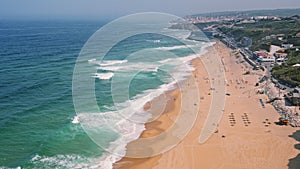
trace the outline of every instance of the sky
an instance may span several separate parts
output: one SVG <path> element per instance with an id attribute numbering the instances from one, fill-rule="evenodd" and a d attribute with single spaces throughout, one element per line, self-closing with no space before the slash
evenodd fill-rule
<path id="1" fill-rule="evenodd" d="M 210 12 L 224 11 L 260 9 L 296 8 L 300 8 L 300 4 L 299 0 L 0 0 L 0 19 L 75 19 L 112 19 L 126 15 L 141 12 L 161 12 L 168 13 L 182 17 L 186 15 Z"/>

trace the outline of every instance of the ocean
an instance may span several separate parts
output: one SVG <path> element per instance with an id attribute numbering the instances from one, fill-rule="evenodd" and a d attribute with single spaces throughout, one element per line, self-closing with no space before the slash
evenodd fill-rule
<path id="1" fill-rule="evenodd" d="M 95 94 L 98 108 L 105 122 L 93 123 L 93 113 L 76 114 L 72 94 L 72 84 L 74 67 L 78 62 L 77 58 L 86 42 L 102 26 L 107 22 L 90 21 L 0 21 L 0 28 L 0 149 L 0 168 L 110 168 L 113 162 L 121 157 L 111 155 L 110 151 L 116 151 L 121 155 L 125 155 L 125 147 L 128 142 L 136 139 L 144 129 L 144 123 L 152 116 L 143 111 L 143 104 L 168 90 L 172 89 L 175 82 L 183 79 L 190 74 L 193 69 L 189 64 L 190 60 L 199 56 L 194 54 L 195 50 L 204 52 L 208 43 L 189 40 L 185 39 L 191 34 L 186 30 L 170 30 L 166 27 L 163 31 L 168 31 L 189 44 L 188 46 L 177 40 L 163 35 L 150 33 L 140 34 L 124 39 L 110 49 L 103 60 L 99 60 L 96 56 L 86 62 L 95 69 L 95 73 L 89 75 L 95 83 Z M 93 129 L 97 129 L 97 143 L 92 135 L 86 132 L 85 127 L 92 124 Z M 119 110 L 134 120 L 126 121 L 115 115 Z M 83 103 L 88 107 L 88 103 Z"/>

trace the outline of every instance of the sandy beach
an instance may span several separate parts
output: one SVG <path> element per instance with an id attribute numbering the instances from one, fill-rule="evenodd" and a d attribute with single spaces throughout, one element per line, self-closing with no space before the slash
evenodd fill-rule
<path id="1" fill-rule="evenodd" d="M 280 126 L 275 124 L 280 116 L 273 107 L 272 105 L 265 103 L 268 99 L 266 95 L 256 93 L 258 87 L 255 86 L 259 79 L 261 72 L 252 70 L 251 67 L 244 62 L 222 43 L 217 41 L 215 45 L 203 56 L 192 61 L 192 63 L 195 68 L 193 75 L 196 80 L 198 89 L 200 94 L 198 100 L 199 110 L 193 126 L 187 135 L 180 143 L 170 150 L 156 156 L 147 158 L 123 158 L 114 164 L 114 168 L 121 169 L 148 169 L 152 168 L 159 169 L 243 169 L 252 169 L 256 168 L 261 169 L 298 169 L 300 165 L 299 156 L 299 147 L 300 135 L 296 128 L 288 126 Z M 146 124 L 146 130 L 141 134 L 140 138 L 149 138 L 163 133 L 176 124 L 176 120 L 181 112 L 182 106 L 182 94 L 195 90 L 189 79 L 181 85 L 181 90 L 177 89 L 166 93 L 164 97 L 158 97 L 143 107 L 158 118 Z M 167 99 L 167 104 L 162 114 L 157 115 L 155 107 L 160 103 L 162 98 Z M 129 152 L 134 148 L 134 142 L 127 144 L 127 151 Z M 264 109 L 260 102 L 260 98 L 265 104 Z M 218 62 L 210 63 L 214 57 Z M 251 74 L 244 75 L 247 70 Z M 157 148 L 153 145 L 153 150 Z"/>

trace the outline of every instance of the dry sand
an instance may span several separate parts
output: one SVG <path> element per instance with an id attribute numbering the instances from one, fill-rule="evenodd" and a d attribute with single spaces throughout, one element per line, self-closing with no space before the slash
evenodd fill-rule
<path id="1" fill-rule="evenodd" d="M 286 169 L 284 168 L 296 169 L 300 168 L 300 164 L 296 157 L 299 152 L 295 147 L 299 142 L 289 135 L 299 136 L 299 132 L 296 133 L 297 128 L 293 128 L 289 126 L 279 126 L 273 123 L 278 120 L 279 115 L 271 105 L 265 104 L 266 108 L 262 108 L 259 99 L 266 101 L 267 97 L 263 95 L 256 94 L 256 89 L 254 86 L 257 81 L 259 76 L 244 64 L 238 63 L 238 59 L 233 55 L 231 50 L 219 42 L 200 59 L 195 59 L 192 64 L 196 69 L 193 76 L 196 77 L 200 94 L 199 103 L 199 112 L 194 125 L 186 137 L 174 148 L 162 154 L 153 157 L 137 159 L 138 158 L 123 158 L 114 164 L 114 168 L 139 169 L 148 169 L 152 168 L 159 169 L 251 169 Z M 217 57 L 222 64 L 215 68 L 223 67 L 227 81 L 226 92 L 231 95 L 226 97 L 225 107 L 221 119 L 214 132 L 204 144 L 199 143 L 200 134 L 207 119 L 210 109 L 210 104 L 213 100 L 213 91 L 210 90 L 213 80 L 208 78 L 208 73 L 202 64 L 211 57 Z M 166 97 L 168 100 L 165 110 L 158 118 L 151 122 L 146 124 L 146 129 L 140 137 L 145 138 L 157 135 L 165 131 L 172 126 L 180 111 L 181 107 L 181 96 L 184 91 L 175 90 L 167 93 Z M 149 110 L 160 102 L 158 97 L 144 107 Z M 253 72 L 249 75 L 243 75 L 247 70 Z M 130 152 L 130 142 L 127 147 Z M 289 164 L 289 159 L 294 159 L 292 160 Z M 185 83 L 184 87 L 188 88 Z"/>

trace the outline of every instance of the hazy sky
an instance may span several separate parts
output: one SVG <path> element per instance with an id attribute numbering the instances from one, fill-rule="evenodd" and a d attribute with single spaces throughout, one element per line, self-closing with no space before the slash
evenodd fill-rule
<path id="1" fill-rule="evenodd" d="M 107 18 L 111 19 L 125 15 L 140 12 L 165 12 L 180 16 L 205 12 L 226 11 L 235 10 L 258 9 L 290 8 L 300 8 L 300 0 L 150 0 L 76 0 L 0 0 L 0 19 L 54 19 L 58 18 L 79 19 L 103 19 Z"/>

